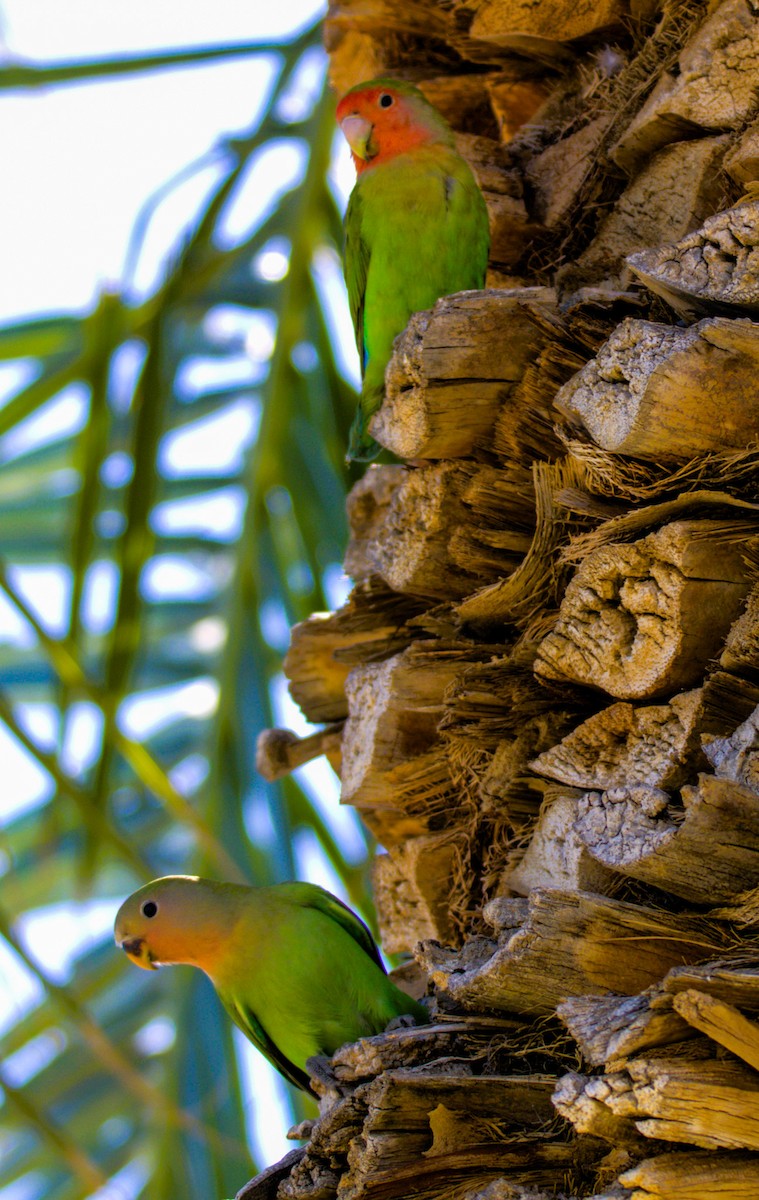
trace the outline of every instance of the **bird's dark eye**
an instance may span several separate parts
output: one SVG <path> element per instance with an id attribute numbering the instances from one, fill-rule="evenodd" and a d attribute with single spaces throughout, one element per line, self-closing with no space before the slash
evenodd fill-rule
<path id="1" fill-rule="evenodd" d="M 151 918 L 155 916 L 158 910 L 157 904 L 151 900 L 146 900 L 141 906 L 141 914 L 147 918 Z"/>
<path id="2" fill-rule="evenodd" d="M 392 106 L 394 102 L 394 99 L 392 95 L 388 93 L 383 93 L 379 98 L 379 103 L 380 107 L 384 108 L 388 108 Z"/>

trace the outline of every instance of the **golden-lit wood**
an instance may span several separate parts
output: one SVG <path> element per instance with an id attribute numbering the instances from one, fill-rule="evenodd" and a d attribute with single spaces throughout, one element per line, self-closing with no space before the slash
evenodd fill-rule
<path id="1" fill-rule="evenodd" d="M 557 395 L 556 404 L 570 419 L 580 422 L 592 439 L 604 449 L 645 458 L 684 457 L 721 449 L 743 449 L 755 434 L 759 409 L 749 381 L 755 376 L 759 362 L 759 323 L 712 317 L 686 329 L 632 319 L 622 323 L 599 352 Z"/>
<path id="2" fill-rule="evenodd" d="M 620 699 L 646 699 L 697 684 L 709 659 L 717 654 L 750 589 L 743 553 L 744 542 L 756 531 L 753 523 L 742 527 L 726 521 L 676 521 L 632 544 L 620 543 L 601 547 L 587 556 L 566 589 L 556 625 L 540 645 L 535 669 L 547 679 L 569 679 L 584 685 L 599 688 Z"/>
<path id="3" fill-rule="evenodd" d="M 398 338 L 373 432 L 403 462 L 369 468 L 350 495 L 346 569 L 357 585 L 343 609 L 297 626 L 286 665 L 293 695 L 313 721 L 345 724 L 340 743 L 344 801 L 354 804 L 383 849 L 373 871 L 379 928 L 386 949 L 416 955 L 400 969 L 433 1010 L 431 1025 L 396 1029 L 342 1048 L 315 1072 L 322 1111 L 301 1159 L 285 1171 L 276 1200 L 601 1200 L 755 1200 L 759 1192 L 759 841 L 759 401 L 759 234 L 757 96 L 759 21 L 750 0 L 608 0 L 591 4 L 513 0 L 331 0 L 324 30 L 337 91 L 381 72 L 417 83 L 448 120 L 486 195 L 493 239 L 486 290 L 442 298 L 432 310 L 415 314 Z M 300 754 L 307 748 L 284 733 L 263 744 Z"/>
<path id="4" fill-rule="evenodd" d="M 555 310 L 555 294 L 548 288 L 530 288 L 501 291 L 470 292 L 442 298 L 431 312 L 417 313 L 396 342 L 395 353 L 386 373 L 386 399 L 371 421 L 371 431 L 378 441 L 399 456 L 408 459 L 457 457 L 470 453 L 477 441 L 491 433 L 501 405 L 508 405 L 516 382 L 521 378 L 525 366 L 545 342 L 546 333 L 532 316 L 536 308 Z M 483 363 L 481 348 L 484 338 L 492 349 Z"/>

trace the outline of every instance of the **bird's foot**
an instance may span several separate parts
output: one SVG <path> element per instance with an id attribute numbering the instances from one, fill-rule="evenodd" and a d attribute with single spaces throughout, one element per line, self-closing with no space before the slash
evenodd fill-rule
<path id="1" fill-rule="evenodd" d="M 400 1014 L 392 1019 L 386 1027 L 385 1032 L 392 1032 L 401 1029 L 412 1028 L 416 1027 L 417 1022 L 412 1014 Z"/>
<path id="2" fill-rule="evenodd" d="M 315 1055 L 307 1059 L 305 1065 L 310 1078 L 311 1089 L 318 1098 L 320 1118 L 338 1104 L 346 1093 L 346 1085 L 341 1084 L 333 1072 L 331 1065 L 331 1059 L 325 1055 Z"/>
<path id="3" fill-rule="evenodd" d="M 340 1086 L 331 1066 L 331 1059 L 326 1055 L 315 1055 L 308 1058 L 305 1065 L 312 1082 L 318 1085 L 317 1090 L 335 1090 Z"/>
<path id="4" fill-rule="evenodd" d="M 305 1147 L 292 1150 L 279 1161 L 266 1169 L 247 1183 L 237 1192 L 235 1200 L 269 1200 L 276 1195 L 279 1184 L 287 1178 L 292 1170 L 301 1160 L 305 1154 Z"/>
<path id="5" fill-rule="evenodd" d="M 306 1140 L 310 1139 L 313 1128 L 316 1122 L 312 1119 L 307 1119 L 289 1128 L 286 1134 L 287 1140 Z"/>

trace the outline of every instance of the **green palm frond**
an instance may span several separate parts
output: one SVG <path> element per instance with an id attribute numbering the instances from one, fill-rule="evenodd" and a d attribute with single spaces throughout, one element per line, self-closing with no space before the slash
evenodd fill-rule
<path id="1" fill-rule="evenodd" d="M 41 987 L 43 996 L 2 1033 L 3 1089 L 0 1189 L 24 1178 L 30 1195 L 80 1200 L 132 1163 L 149 1199 L 232 1196 L 252 1171 L 245 1115 L 256 1097 L 243 1097 L 231 1029 L 203 976 L 194 971 L 138 972 L 117 954 L 108 934 L 87 943 L 64 980 L 28 949 L 26 917 L 67 900 L 120 899 L 149 876 L 189 870 L 264 883 L 298 873 L 293 835 L 306 826 L 357 905 L 367 904 L 365 862 L 347 865 L 330 823 L 294 779 L 269 785 L 254 774 L 255 735 L 273 722 L 272 686 L 281 669 L 282 628 L 329 604 L 324 572 L 340 563 L 344 547 L 345 443 L 356 397 L 341 372 L 316 278 L 315 261 L 338 250 L 341 223 L 327 178 L 334 128 L 332 102 L 324 87 L 306 112 L 288 121 L 285 100 L 320 44 L 317 26 L 282 45 L 255 43 L 50 66 L 8 65 L 0 68 L 0 90 L 59 84 L 266 52 L 279 62 L 266 104 L 253 130 L 221 140 L 197 165 L 215 164 L 216 184 L 152 295 L 137 300 L 131 282 L 147 227 L 167 188 L 145 206 L 128 250 L 124 287 L 104 292 L 90 314 L 54 314 L 0 329 L 0 362 L 24 364 L 27 379 L 0 409 L 0 599 L 19 621 L 25 636 L 0 643 L 0 723 L 47 779 L 46 799 L 7 818 L 0 828 L 3 865 L 0 935 L 21 969 Z M 272 203 L 235 243 L 224 224 L 250 172 L 270 145 L 283 140 L 306 149 L 301 183 Z M 203 431 L 203 422 L 236 413 L 258 430 L 219 467 L 210 461 L 181 472 L 168 465 L 168 449 L 177 438 Z M 126 719 L 135 702 L 183 688 L 200 698 L 137 736 Z M 74 386 L 84 415 L 65 433 L 24 442 L 24 431 Z M 240 533 L 176 520 L 176 503 L 200 505 L 213 498 L 240 510 Z M 53 629 L 37 608 L 29 572 L 56 567 L 65 592 L 60 625 Z M 246 329 L 275 331 L 272 353 L 259 353 L 241 373 Z M 272 245 L 287 252 L 289 270 L 269 274 L 254 267 Z M 96 735 L 88 753 L 72 758 L 72 745 L 83 711 Z M 168 568 L 196 582 L 171 593 L 154 582 Z M 29 722 L 39 704 L 52 716 L 52 739 Z M 149 1034 L 156 1021 L 174 1033 L 155 1050 Z M 99 586 L 111 590 L 107 603 L 93 604 Z M 302 1100 L 293 1096 L 293 1117 L 302 1115 Z"/>
<path id="2" fill-rule="evenodd" d="M 283 48 L 281 43 L 261 41 L 244 42 L 231 45 L 209 46 L 144 55 L 115 55 L 100 59 L 83 60 L 41 65 L 11 63 L 0 68 L 0 90 L 33 89 L 38 87 L 122 76 L 162 68 L 179 67 L 246 57 L 252 54 L 279 53 Z"/>

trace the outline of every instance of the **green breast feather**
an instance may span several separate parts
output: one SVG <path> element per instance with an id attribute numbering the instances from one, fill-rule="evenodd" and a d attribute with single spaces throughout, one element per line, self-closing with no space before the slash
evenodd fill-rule
<path id="1" fill-rule="evenodd" d="M 422 1021 L 429 1019 L 425 1010 L 397 988 L 386 975 L 378 950 L 367 927 L 342 902 L 319 887 L 299 882 L 250 890 L 243 918 L 235 928 L 226 969 L 216 973 L 215 985 L 228 1014 L 272 1064 L 296 1086 L 309 1089 L 306 1061 L 313 1055 L 330 1054 L 342 1044 L 382 1030 L 394 1016 L 409 1012 Z"/>
<path id="2" fill-rule="evenodd" d="M 361 174 L 351 196 L 345 223 L 345 276 L 362 369 L 362 392 L 351 435 L 349 458 L 370 460 L 380 449 L 368 433 L 368 422 L 383 400 L 385 369 L 391 356 L 394 338 L 403 330 L 413 312 L 432 307 L 439 297 L 462 290 L 481 288 L 485 280 L 489 243 L 488 217 L 484 199 L 467 163 L 453 150 L 445 146 L 432 146 L 399 156 Z"/>

